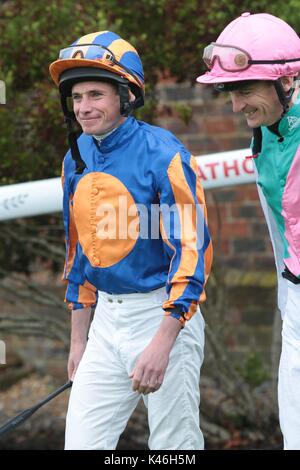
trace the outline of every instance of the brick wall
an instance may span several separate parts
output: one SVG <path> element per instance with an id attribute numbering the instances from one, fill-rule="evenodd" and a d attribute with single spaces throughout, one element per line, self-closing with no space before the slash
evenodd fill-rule
<path id="1" fill-rule="evenodd" d="M 159 103 L 156 123 L 174 132 L 194 155 L 200 155 L 249 147 L 252 132 L 248 128 L 242 115 L 232 113 L 231 105 L 228 96 L 214 92 L 211 88 L 198 85 L 192 87 L 188 84 L 175 84 L 171 82 L 165 82 L 158 85 L 157 96 Z M 272 251 L 266 226 L 260 205 L 255 184 L 248 184 L 218 189 L 206 190 L 210 229 L 214 243 L 215 256 L 222 258 L 222 262 L 229 267 L 263 271 L 273 269 L 274 264 Z M 186 125 L 180 115 L 180 108 L 189 107 L 191 111 L 191 118 Z"/>
<path id="2" fill-rule="evenodd" d="M 266 225 L 260 204 L 255 183 L 251 184 L 206 190 L 209 224 L 214 246 L 214 258 L 213 271 L 222 269 L 222 277 L 227 285 L 222 314 L 228 326 L 224 339 L 226 347 L 242 363 L 252 351 L 261 355 L 270 368 L 271 364 L 272 325 L 276 306 L 276 277 L 272 249 Z M 156 123 L 174 132 L 194 155 L 202 155 L 214 152 L 248 148 L 252 133 L 248 128 L 242 115 L 232 113 L 231 104 L 228 96 L 214 92 L 211 88 L 198 85 L 192 87 L 188 84 L 175 84 L 171 82 L 164 82 L 159 85 L 157 92 L 159 105 Z M 214 308 L 212 300 L 216 291 L 212 280 L 207 288 L 214 290 L 208 297 L 206 304 L 206 321 L 210 321 L 211 313 Z M 191 109 L 191 117 L 187 124 L 181 119 L 182 109 L 187 106 Z M 212 327 L 217 327 L 213 322 Z"/>

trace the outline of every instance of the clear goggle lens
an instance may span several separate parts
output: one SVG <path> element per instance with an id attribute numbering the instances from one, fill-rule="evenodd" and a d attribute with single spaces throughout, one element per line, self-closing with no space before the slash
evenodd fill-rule
<path id="1" fill-rule="evenodd" d="M 217 60 L 221 68 L 226 71 L 233 72 L 247 69 L 251 63 L 251 58 L 249 54 L 245 51 L 236 47 L 227 45 L 220 45 L 216 43 L 212 43 L 204 49 L 203 59 L 208 69 L 212 69 L 215 60 Z"/>

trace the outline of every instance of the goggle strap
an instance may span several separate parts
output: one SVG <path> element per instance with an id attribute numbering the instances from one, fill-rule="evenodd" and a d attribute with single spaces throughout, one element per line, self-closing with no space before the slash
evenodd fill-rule
<path id="1" fill-rule="evenodd" d="M 249 64 L 280 64 L 284 65 L 286 63 L 295 62 L 300 61 L 300 58 L 295 58 L 293 59 L 286 59 L 268 60 L 249 60 Z"/>
<path id="2" fill-rule="evenodd" d="M 133 107 L 129 100 L 129 91 L 128 84 L 123 84 L 119 83 L 118 86 L 119 95 L 120 99 L 120 114 L 123 116 L 128 116 L 131 112 L 133 108 Z"/>

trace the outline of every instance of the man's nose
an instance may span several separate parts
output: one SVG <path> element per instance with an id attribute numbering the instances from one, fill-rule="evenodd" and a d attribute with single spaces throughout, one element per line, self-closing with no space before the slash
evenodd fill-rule
<path id="1" fill-rule="evenodd" d="M 88 97 L 83 95 L 81 100 L 80 103 L 79 109 L 80 113 L 84 113 L 85 114 L 90 112 L 92 108 L 91 103 Z"/>
<path id="2" fill-rule="evenodd" d="M 231 93 L 232 109 L 234 113 L 239 112 L 243 110 L 245 106 L 245 103 L 242 97 L 233 92 Z"/>

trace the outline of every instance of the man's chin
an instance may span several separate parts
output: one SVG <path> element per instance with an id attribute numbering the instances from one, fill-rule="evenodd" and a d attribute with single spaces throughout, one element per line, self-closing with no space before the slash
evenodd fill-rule
<path id="1" fill-rule="evenodd" d="M 249 127 L 253 129 L 254 128 L 260 127 L 260 126 L 264 125 L 264 124 L 261 119 L 257 118 L 246 117 L 246 121 L 248 126 Z"/>
<path id="2" fill-rule="evenodd" d="M 260 127 L 261 124 L 257 123 L 252 122 L 254 121 L 248 121 L 247 119 L 247 126 L 252 129 L 255 128 Z"/>
<path id="3" fill-rule="evenodd" d="M 96 132 L 92 131 L 89 129 L 82 129 L 84 134 L 89 135 L 97 135 Z"/>
<path id="4" fill-rule="evenodd" d="M 87 126 L 83 125 L 81 126 L 84 134 L 89 135 L 100 135 L 105 132 L 101 129 L 98 128 L 100 127 L 94 126 Z"/>

